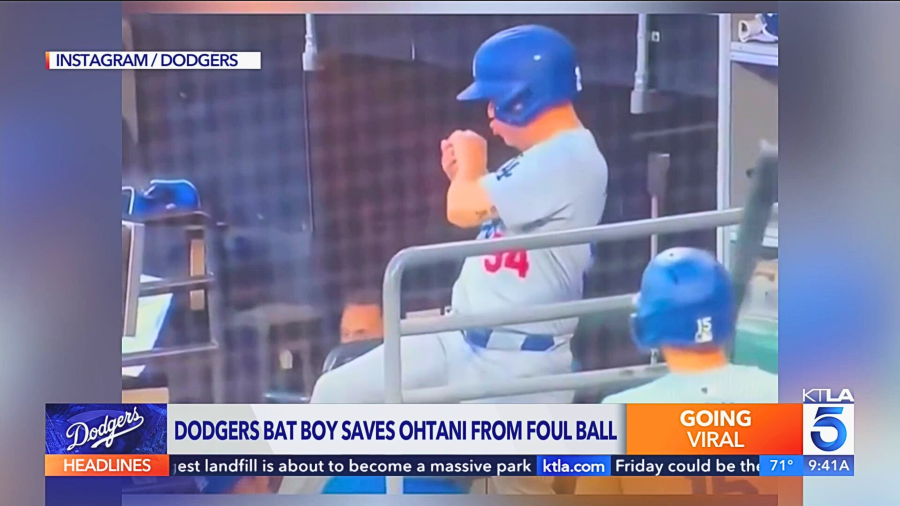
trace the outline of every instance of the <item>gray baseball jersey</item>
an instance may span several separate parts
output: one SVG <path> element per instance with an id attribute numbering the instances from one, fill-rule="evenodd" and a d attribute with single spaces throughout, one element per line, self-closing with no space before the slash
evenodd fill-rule
<path id="1" fill-rule="evenodd" d="M 483 223 L 478 239 L 484 239 L 578 228 L 598 225 L 605 207 L 608 176 L 607 163 L 590 131 L 580 128 L 563 132 L 529 149 L 482 178 L 481 182 L 497 212 L 499 218 Z M 467 258 L 453 289 L 452 306 L 454 312 L 466 314 L 507 311 L 512 308 L 582 299 L 583 276 L 593 260 L 589 244 L 539 250 L 504 252 L 500 254 Z M 510 326 L 503 329 L 523 333 L 565 336 L 574 332 L 577 318 Z"/>
<path id="2" fill-rule="evenodd" d="M 706 403 L 710 404 L 725 403 L 778 403 L 778 376 L 755 367 L 730 364 L 724 367 L 708 371 L 690 374 L 671 373 L 648 384 L 613 395 L 604 399 L 603 403 L 619 404 L 636 403 Z"/>

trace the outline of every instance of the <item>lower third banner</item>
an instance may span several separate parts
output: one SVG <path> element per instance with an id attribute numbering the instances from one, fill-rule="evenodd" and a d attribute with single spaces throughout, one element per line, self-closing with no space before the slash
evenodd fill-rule
<path id="1" fill-rule="evenodd" d="M 172 476 L 391 476 L 537 476 L 535 455 L 448 455 L 438 456 L 416 455 L 188 455 L 170 455 L 170 472 Z"/>
<path id="2" fill-rule="evenodd" d="M 759 456 L 650 456 L 618 455 L 614 456 L 570 455 L 324 455 L 169 455 L 169 467 L 171 476 L 426 476 L 462 477 L 485 476 L 759 476 Z"/>

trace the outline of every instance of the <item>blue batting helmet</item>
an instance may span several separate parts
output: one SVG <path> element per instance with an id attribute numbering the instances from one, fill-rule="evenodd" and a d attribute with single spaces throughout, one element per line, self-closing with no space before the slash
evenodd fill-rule
<path id="1" fill-rule="evenodd" d="M 733 336 L 735 328 L 734 302 L 730 275 L 714 256 L 705 251 L 693 248 L 676 247 L 662 252 L 651 261 L 644 271 L 635 311 L 632 317 L 632 334 L 638 345 L 647 348 L 657 348 L 661 346 L 688 347 L 707 344 L 722 344 Z"/>
<path id="2" fill-rule="evenodd" d="M 194 184 L 187 180 L 179 179 L 177 180 L 153 180 L 145 191 L 139 192 L 133 187 L 122 186 L 123 206 L 123 216 L 146 216 L 173 210 L 184 211 L 192 211 L 201 209 L 200 196 Z"/>
<path id="3" fill-rule="evenodd" d="M 523 126 L 529 123 L 547 108 L 572 100 L 581 89 L 581 79 L 574 46 L 564 35 L 552 29 L 536 25 L 523 25 L 499 32 L 484 42 L 476 52 L 473 61 L 473 74 L 474 82 L 457 96 L 459 101 L 482 100 L 493 102 L 496 120 L 516 126 Z"/>

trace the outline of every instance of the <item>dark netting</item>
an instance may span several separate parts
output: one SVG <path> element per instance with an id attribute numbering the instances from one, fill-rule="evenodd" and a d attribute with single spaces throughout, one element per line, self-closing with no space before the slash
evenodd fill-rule
<path id="1" fill-rule="evenodd" d="M 661 215 L 670 215 L 716 208 L 716 131 L 717 17 L 704 15 L 658 16 L 654 23 L 666 42 L 651 53 L 653 84 L 672 100 L 662 112 L 633 116 L 628 107 L 634 79 L 636 16 L 315 16 L 320 70 L 304 73 L 305 16 L 141 16 L 132 17 L 135 51 L 262 51 L 262 71 L 145 71 L 136 73 L 139 133 L 136 145 L 127 147 L 123 180 L 138 187 L 155 178 L 188 179 L 197 186 L 204 210 L 219 223 L 219 238 L 208 251 L 220 265 L 216 273 L 224 299 L 223 310 L 213 318 L 221 325 L 226 355 L 226 401 L 261 402 L 264 390 L 309 392 L 329 351 L 339 343 L 340 322 L 346 299 L 379 290 L 386 261 L 403 247 L 472 238 L 475 232 L 456 229 L 446 222 L 444 206 L 447 181 L 440 169 L 439 141 L 456 128 L 470 128 L 490 138 L 483 107 L 458 103 L 454 97 L 471 80 L 471 58 L 479 43 L 497 30 L 529 21 L 556 27 L 577 43 L 585 86 L 576 106 L 587 127 L 593 131 L 610 165 L 605 224 L 650 217 L 650 199 L 645 185 L 649 153 L 669 153 L 672 161 Z M 634 292 L 649 257 L 649 239 L 598 245 L 595 264 L 586 281 L 586 297 Z M 646 363 L 628 339 L 626 315 L 601 319 L 583 318 L 575 342 L 576 356 L 584 369 Z M 166 377 L 172 402 L 210 401 L 209 355 L 179 357 L 148 368 L 141 377 Z M 405 277 L 404 310 L 415 311 L 446 306 L 459 263 L 416 268 Z M 161 277 L 180 275 L 189 257 L 180 230 L 148 230 L 145 274 Z M 156 347 L 202 342 L 210 335 L 205 312 L 191 309 L 188 294 L 176 295 Z M 659 249 L 678 244 L 715 250 L 715 231 L 660 237 Z M 491 138 L 489 148 L 492 167 L 511 155 L 510 149 Z M 262 314 L 271 327 L 249 324 L 247 314 Z"/>

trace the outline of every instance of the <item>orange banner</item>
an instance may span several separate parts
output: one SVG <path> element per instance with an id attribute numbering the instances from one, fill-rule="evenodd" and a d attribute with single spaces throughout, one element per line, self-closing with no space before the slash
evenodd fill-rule
<path id="1" fill-rule="evenodd" d="M 692 405 L 668 404 L 636 404 L 627 406 L 626 447 L 627 454 L 640 455 L 802 455 L 802 404 L 762 404 L 756 405 L 736 404 Z"/>
<path id="2" fill-rule="evenodd" d="M 169 476 L 169 455 L 45 455 L 45 476 Z"/>

